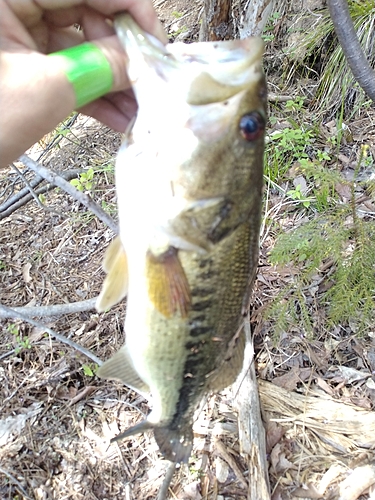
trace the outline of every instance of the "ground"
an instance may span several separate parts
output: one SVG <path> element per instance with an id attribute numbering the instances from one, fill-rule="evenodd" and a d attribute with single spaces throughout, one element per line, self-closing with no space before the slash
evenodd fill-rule
<path id="1" fill-rule="evenodd" d="M 123 345 L 125 302 L 100 315 L 94 309 L 68 314 L 35 318 L 40 325 L 31 325 L 19 319 L 2 320 L 0 340 L 0 499 L 64 500 L 155 499 L 167 466 L 160 458 L 156 444 L 149 433 L 110 445 L 108 440 L 148 413 L 147 401 L 118 383 L 101 381 L 95 375 L 95 363 L 80 352 L 48 335 L 43 325 L 85 347 L 101 359 L 106 359 Z M 325 312 L 316 305 L 332 266 L 327 262 L 324 278 L 317 277 L 303 292 L 314 321 L 315 335 L 311 338 L 300 322 L 274 336 L 275 325 L 266 318 L 265 311 L 271 300 L 288 287 L 300 270 L 293 265 L 275 266 L 270 264 L 269 253 L 274 244 L 277 228 L 289 229 L 305 222 L 307 212 L 291 209 L 291 203 L 276 190 L 270 189 L 265 202 L 265 221 L 273 219 L 262 228 L 260 264 L 253 296 L 251 323 L 255 341 L 256 368 L 267 440 L 267 455 L 273 500 L 298 498 L 351 499 L 374 499 L 375 425 L 375 323 L 369 324 L 365 335 L 356 335 L 356 322 L 327 331 L 322 326 Z M 0 180 L 1 201 L 0 212 L 0 304 L 10 307 L 62 304 L 83 301 L 97 296 L 104 278 L 101 264 L 104 252 L 114 234 L 108 227 L 61 190 L 51 189 L 40 195 L 41 205 L 32 200 L 10 213 L 16 202 L 4 204 L 25 186 L 11 167 Z M 172 499 L 247 499 L 248 465 L 241 455 L 232 393 L 229 389 L 208 399 L 194 427 L 195 437 L 194 450 L 189 465 L 179 468 L 172 482 Z M 30 156 L 58 172 L 85 171 L 80 187 L 91 194 L 107 213 L 116 218 L 113 163 L 122 138 L 93 119 L 74 115 L 56 132 L 45 138 L 30 151 Z M 159 0 L 154 3 L 171 39 L 195 40 L 198 35 L 201 4 L 185 1 Z M 375 109 L 368 107 L 349 122 L 353 139 L 339 151 L 340 160 L 348 171 L 362 144 L 369 143 L 373 156 Z M 271 93 L 302 95 L 301 82 L 279 90 L 276 76 L 269 74 Z M 322 119 L 322 136 L 333 134 L 331 121 Z M 268 46 L 269 67 L 277 65 L 278 57 Z M 372 198 L 362 201 L 368 213 L 375 213 Z M 283 120 L 270 123 L 269 133 L 283 128 Z M 31 182 L 35 174 L 25 170 L 25 177 Z M 87 174 L 91 168 L 95 172 L 92 180 Z M 347 194 L 342 186 L 342 203 Z"/>

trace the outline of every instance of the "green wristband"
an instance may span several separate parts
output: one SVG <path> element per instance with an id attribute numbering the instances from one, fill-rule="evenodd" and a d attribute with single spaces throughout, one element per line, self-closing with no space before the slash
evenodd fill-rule
<path id="1" fill-rule="evenodd" d="M 50 54 L 49 57 L 58 58 L 63 62 L 67 78 L 74 88 L 76 99 L 76 107 L 78 108 L 106 94 L 111 90 L 113 83 L 113 75 L 111 67 L 108 61 L 100 49 L 93 43 L 85 43 L 80 45 L 76 46 Z"/>

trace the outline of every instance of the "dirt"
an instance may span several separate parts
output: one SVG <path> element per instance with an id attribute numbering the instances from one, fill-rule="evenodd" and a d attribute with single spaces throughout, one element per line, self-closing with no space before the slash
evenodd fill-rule
<path id="1" fill-rule="evenodd" d="M 110 438 L 132 425 L 148 413 L 147 401 L 121 384 L 100 381 L 95 375 L 95 363 L 75 349 L 56 340 L 43 329 L 44 325 L 85 347 L 102 359 L 106 359 L 124 344 L 125 302 L 100 315 L 93 309 L 68 315 L 36 318 L 39 327 L 20 320 L 2 320 L 0 340 L 0 499 L 64 500 L 155 499 L 168 465 L 160 457 L 156 444 L 149 433 L 112 444 Z M 269 263 L 268 254 L 274 243 L 275 235 L 273 225 L 271 230 L 265 227 L 261 239 L 261 255 L 257 282 L 254 290 L 251 322 L 256 343 L 256 365 L 266 430 L 270 481 L 274 500 L 291 498 L 338 498 L 340 484 L 355 468 L 373 466 L 375 442 L 366 432 L 375 428 L 375 330 L 359 339 L 350 328 L 337 328 L 330 332 L 320 329 L 314 339 L 309 339 L 301 328 L 295 327 L 276 338 L 272 333 L 273 325 L 262 317 L 268 303 L 289 284 L 297 270 L 290 267 L 276 268 Z M 33 200 L 0 220 L 0 304 L 10 307 L 61 304 L 81 301 L 98 296 L 104 276 L 101 266 L 104 251 L 114 234 L 104 224 L 61 190 L 51 189 L 42 196 L 43 208 Z M 194 427 L 195 437 L 194 450 L 189 464 L 178 469 L 172 482 L 172 498 L 223 500 L 247 498 L 248 465 L 241 455 L 232 393 L 229 389 L 208 400 Z M 96 171 L 90 191 L 95 201 L 116 219 L 113 163 L 122 137 L 93 120 L 80 115 L 64 135 L 53 133 L 33 148 L 30 154 L 47 166 L 60 172 L 92 168 Z M 203 2 L 160 0 L 154 2 L 171 40 L 197 41 Z M 276 225 L 287 228 L 299 223 L 299 215 L 288 211 L 277 193 L 273 193 L 269 206 Z M 358 136 L 353 148 L 358 149 L 361 141 L 373 141 L 374 111 L 370 111 L 349 124 Z M 0 178 L 1 204 L 25 185 L 10 167 Z M 350 498 L 368 499 L 374 490 L 370 480 L 369 486 Z M 314 292 L 308 289 L 306 295 L 312 306 L 317 324 L 322 311 L 314 307 Z M 303 415 L 297 399 L 304 396 L 311 413 Z M 360 432 L 348 431 L 354 417 Z M 301 88 L 296 84 L 287 91 L 296 96 Z M 343 427 L 340 431 L 327 425 L 340 421 Z M 328 401 L 338 405 L 331 415 Z M 24 171 L 29 181 L 35 176 L 32 172 Z M 280 91 L 273 83 L 271 91 Z"/>

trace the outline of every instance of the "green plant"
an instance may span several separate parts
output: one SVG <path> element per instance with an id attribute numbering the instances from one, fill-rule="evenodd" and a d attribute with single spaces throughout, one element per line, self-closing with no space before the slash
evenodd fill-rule
<path id="1" fill-rule="evenodd" d="M 301 184 L 299 184 L 293 189 L 288 191 L 287 194 L 289 196 L 294 200 L 296 200 L 302 203 L 302 204 L 305 208 L 309 208 L 311 201 L 310 199 L 306 198 L 302 192 L 301 191 Z"/>
<path id="2" fill-rule="evenodd" d="M 278 12 L 273 12 L 269 17 L 266 25 L 261 36 L 266 43 L 268 42 L 272 42 L 275 38 L 274 30 L 277 23 L 281 16 L 282 15 Z"/>
<path id="3" fill-rule="evenodd" d="M 314 134 L 312 130 L 297 126 L 297 128 L 287 127 L 281 130 L 276 130 L 270 134 L 266 152 L 266 162 L 265 175 L 269 177 L 274 182 L 279 182 L 294 163 L 303 159 L 309 159 L 305 149 L 314 141 Z"/>
<path id="4" fill-rule="evenodd" d="M 113 214 L 117 213 L 117 205 L 114 203 L 109 203 L 104 200 L 101 201 L 101 206 L 103 210 L 104 210 L 109 214 Z"/>
<path id="5" fill-rule="evenodd" d="M 19 331 L 19 327 L 16 325 L 12 323 L 10 323 L 7 327 L 8 332 L 12 335 L 15 336 L 16 347 L 15 348 L 15 353 L 18 354 L 21 350 L 26 349 L 31 349 L 32 345 L 28 336 L 26 336 L 22 337 Z"/>
<path id="6" fill-rule="evenodd" d="M 332 270 L 329 277 L 326 291 L 321 294 L 320 307 L 325 307 L 326 322 L 327 326 L 351 322 L 355 322 L 357 331 L 363 332 L 370 321 L 374 318 L 375 310 L 375 222 L 353 216 L 353 206 L 349 204 L 341 204 L 316 216 L 290 233 L 285 233 L 279 236 L 270 256 L 271 262 L 276 265 L 295 265 L 299 270 L 291 285 L 281 292 L 270 308 L 269 315 L 280 328 L 297 321 L 302 324 L 306 332 L 312 332 L 313 324 L 311 313 L 306 302 L 304 290 L 308 289 L 312 279 L 324 280 L 324 274 L 320 270 L 328 261 Z M 297 315 L 295 308 L 296 300 L 299 306 Z"/>
<path id="7" fill-rule="evenodd" d="M 69 182 L 80 191 L 83 192 L 88 192 L 92 191 L 93 187 L 93 182 L 95 170 L 91 167 L 88 170 L 80 174 L 78 179 L 73 179 Z"/>
<path id="8" fill-rule="evenodd" d="M 17 335 L 19 331 L 19 327 L 16 324 L 10 323 L 7 327 L 8 332 L 12 335 Z"/>
<path id="9" fill-rule="evenodd" d="M 179 28 L 171 31 L 168 35 L 169 38 L 174 38 L 181 34 L 182 33 L 187 32 L 188 30 L 187 26 L 184 25 Z"/>
<path id="10" fill-rule="evenodd" d="M 84 373 L 85 376 L 92 377 L 95 375 L 98 368 L 98 365 L 94 363 L 89 363 L 91 364 L 84 364 L 82 365 L 82 369 Z"/>

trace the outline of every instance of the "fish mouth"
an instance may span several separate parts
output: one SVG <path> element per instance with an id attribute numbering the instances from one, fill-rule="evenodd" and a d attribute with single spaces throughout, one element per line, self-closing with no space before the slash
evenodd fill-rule
<path id="1" fill-rule="evenodd" d="M 137 84 L 148 72 L 148 89 L 150 82 L 150 68 L 157 77 L 169 85 L 169 90 L 174 83 L 180 94 L 185 92 L 185 101 L 190 105 L 200 105 L 224 101 L 229 98 L 248 88 L 254 81 L 258 81 L 262 74 L 262 58 L 264 50 L 264 45 L 262 39 L 258 37 L 251 37 L 246 39 L 214 42 L 199 42 L 188 44 L 178 42 L 165 46 L 153 36 L 143 31 L 128 13 L 121 13 L 116 16 L 114 23 L 117 35 L 128 55 L 128 74 L 137 94 Z"/>

